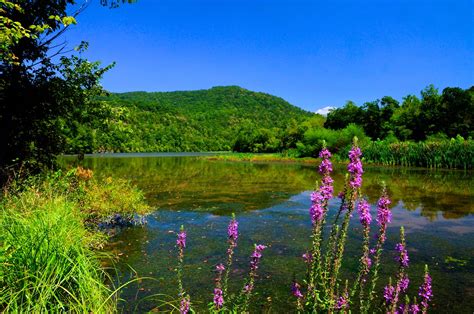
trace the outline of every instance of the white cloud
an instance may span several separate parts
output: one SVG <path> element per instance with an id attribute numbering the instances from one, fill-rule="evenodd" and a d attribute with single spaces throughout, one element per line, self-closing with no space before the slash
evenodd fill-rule
<path id="1" fill-rule="evenodd" d="M 322 114 L 320 115 L 326 116 L 329 112 L 331 110 L 336 108 L 331 106 L 326 106 L 326 107 L 319 109 L 315 112 L 318 114 Z"/>

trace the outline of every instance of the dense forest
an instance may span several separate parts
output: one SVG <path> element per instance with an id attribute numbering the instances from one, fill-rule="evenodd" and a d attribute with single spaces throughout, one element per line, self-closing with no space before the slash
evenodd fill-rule
<path id="1" fill-rule="evenodd" d="M 105 151 L 124 152 L 205 151 L 227 151 L 237 148 L 252 151 L 278 151 L 281 147 L 281 130 L 285 130 L 288 125 L 298 125 L 314 115 L 292 105 L 280 98 L 268 94 L 254 92 L 235 86 L 217 87 L 206 90 L 145 93 L 147 92 L 114 93 L 107 97 L 99 97 L 103 109 L 98 116 L 84 117 L 83 121 L 74 121 L 66 125 L 65 132 L 68 142 L 68 153 Z M 252 137 L 252 144 L 239 141 L 239 136 Z M 237 147 L 249 144 L 253 146 Z"/>
<path id="2" fill-rule="evenodd" d="M 440 141 L 460 136 L 466 139 L 473 135 L 474 88 L 466 89 L 447 87 L 441 94 L 431 85 L 421 91 L 421 97 L 409 94 L 400 102 L 389 96 L 358 106 L 350 100 L 342 108 L 331 110 L 327 117 L 305 111 L 276 96 L 250 91 L 237 86 L 217 87 L 206 90 L 146 93 L 142 92 L 116 93 L 96 98 L 102 108 L 89 115 L 84 114 L 80 120 L 71 120 L 64 123 L 64 131 L 67 141 L 67 153 L 111 152 L 213 151 L 264 152 L 284 152 L 293 156 L 314 156 L 321 148 L 323 139 L 334 152 L 347 151 L 353 137 L 357 136 L 362 145 L 368 145 L 371 141 L 382 140 L 391 143 L 402 141 Z"/>

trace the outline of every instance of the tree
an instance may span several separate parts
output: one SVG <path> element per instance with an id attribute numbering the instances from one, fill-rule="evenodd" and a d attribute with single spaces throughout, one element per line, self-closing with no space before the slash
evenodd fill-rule
<path id="1" fill-rule="evenodd" d="M 343 108 L 339 108 L 332 110 L 328 113 L 326 121 L 324 126 L 331 129 L 342 129 L 351 123 L 354 123 L 359 125 L 363 125 L 363 114 L 364 114 L 363 110 L 359 107 L 352 101 L 347 101 Z"/>
<path id="2" fill-rule="evenodd" d="M 69 121 L 71 115 L 92 104 L 86 100 L 92 95 L 100 91 L 99 80 L 102 75 L 110 67 L 102 68 L 96 63 L 91 63 L 80 57 L 61 57 L 60 61 L 55 63 L 56 57 L 68 52 L 66 43 L 57 44 L 57 39 L 70 25 L 76 23 L 75 16 L 81 12 L 84 6 L 72 15 L 66 13 L 67 6 L 73 4 L 74 0 L 34 1 L 8 1 L 0 0 L 2 5 L 2 17 L 0 26 L 8 42 L 2 43 L 0 59 L 0 169 L 4 175 L 10 167 L 21 166 L 36 170 L 54 164 L 56 154 L 62 152 L 64 141 L 62 121 Z M 81 44 L 77 50 L 83 51 L 86 45 Z"/>
<path id="3" fill-rule="evenodd" d="M 379 106 L 379 102 L 377 99 L 376 101 L 368 102 L 361 107 L 364 112 L 363 117 L 363 127 L 365 131 L 368 136 L 375 140 L 376 139 L 381 137 L 381 125 L 382 127 L 381 112 Z"/>
<path id="4" fill-rule="evenodd" d="M 464 90 L 457 87 L 452 88 L 448 87 L 443 90 L 440 103 L 441 109 L 441 122 L 443 125 L 443 131 L 450 137 L 454 137 L 458 134 L 466 138 L 473 135 L 474 127 L 474 96 L 473 87 L 469 90 Z"/>

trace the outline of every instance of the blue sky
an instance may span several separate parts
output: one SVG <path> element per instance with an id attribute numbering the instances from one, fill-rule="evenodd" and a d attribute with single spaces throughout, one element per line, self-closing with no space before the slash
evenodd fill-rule
<path id="1" fill-rule="evenodd" d="M 78 25 L 66 33 L 65 37 L 72 46 L 86 39 L 90 44 L 86 57 L 92 60 L 99 60 L 106 64 L 116 60 L 117 66 L 105 75 L 102 84 L 108 90 L 118 92 L 139 90 L 162 91 L 204 89 L 220 85 L 238 85 L 248 89 L 277 95 L 302 108 L 313 111 L 326 106 L 341 106 L 349 99 L 359 104 L 389 95 L 399 99 L 408 94 L 416 94 L 428 84 L 433 84 L 441 90 L 447 86 L 469 87 L 474 84 L 474 2 L 461 0 L 442 1 L 394 0 L 314 1 L 292 0 L 140 0 L 136 3 L 111 10 L 100 6 L 98 0 L 92 0 L 89 6 L 78 18 Z"/>

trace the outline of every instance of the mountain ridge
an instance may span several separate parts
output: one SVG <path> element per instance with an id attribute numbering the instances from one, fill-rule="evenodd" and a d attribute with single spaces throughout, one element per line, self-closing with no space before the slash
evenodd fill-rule
<path id="1" fill-rule="evenodd" d="M 208 151 L 224 151 L 233 149 L 237 140 L 242 134 L 263 137 L 263 142 L 276 142 L 276 138 L 287 128 L 298 124 L 315 114 L 293 105 L 282 98 L 266 93 L 253 91 L 234 85 L 232 86 L 217 86 L 207 89 L 185 91 L 157 92 L 136 91 L 117 93 L 111 93 L 106 97 L 98 98 L 108 107 L 108 116 L 105 124 L 93 123 L 83 133 L 85 143 L 80 144 L 88 152 L 104 151 L 127 152 Z M 70 144 L 69 151 L 73 152 L 81 148 Z M 71 144 L 76 143 L 72 139 Z"/>

